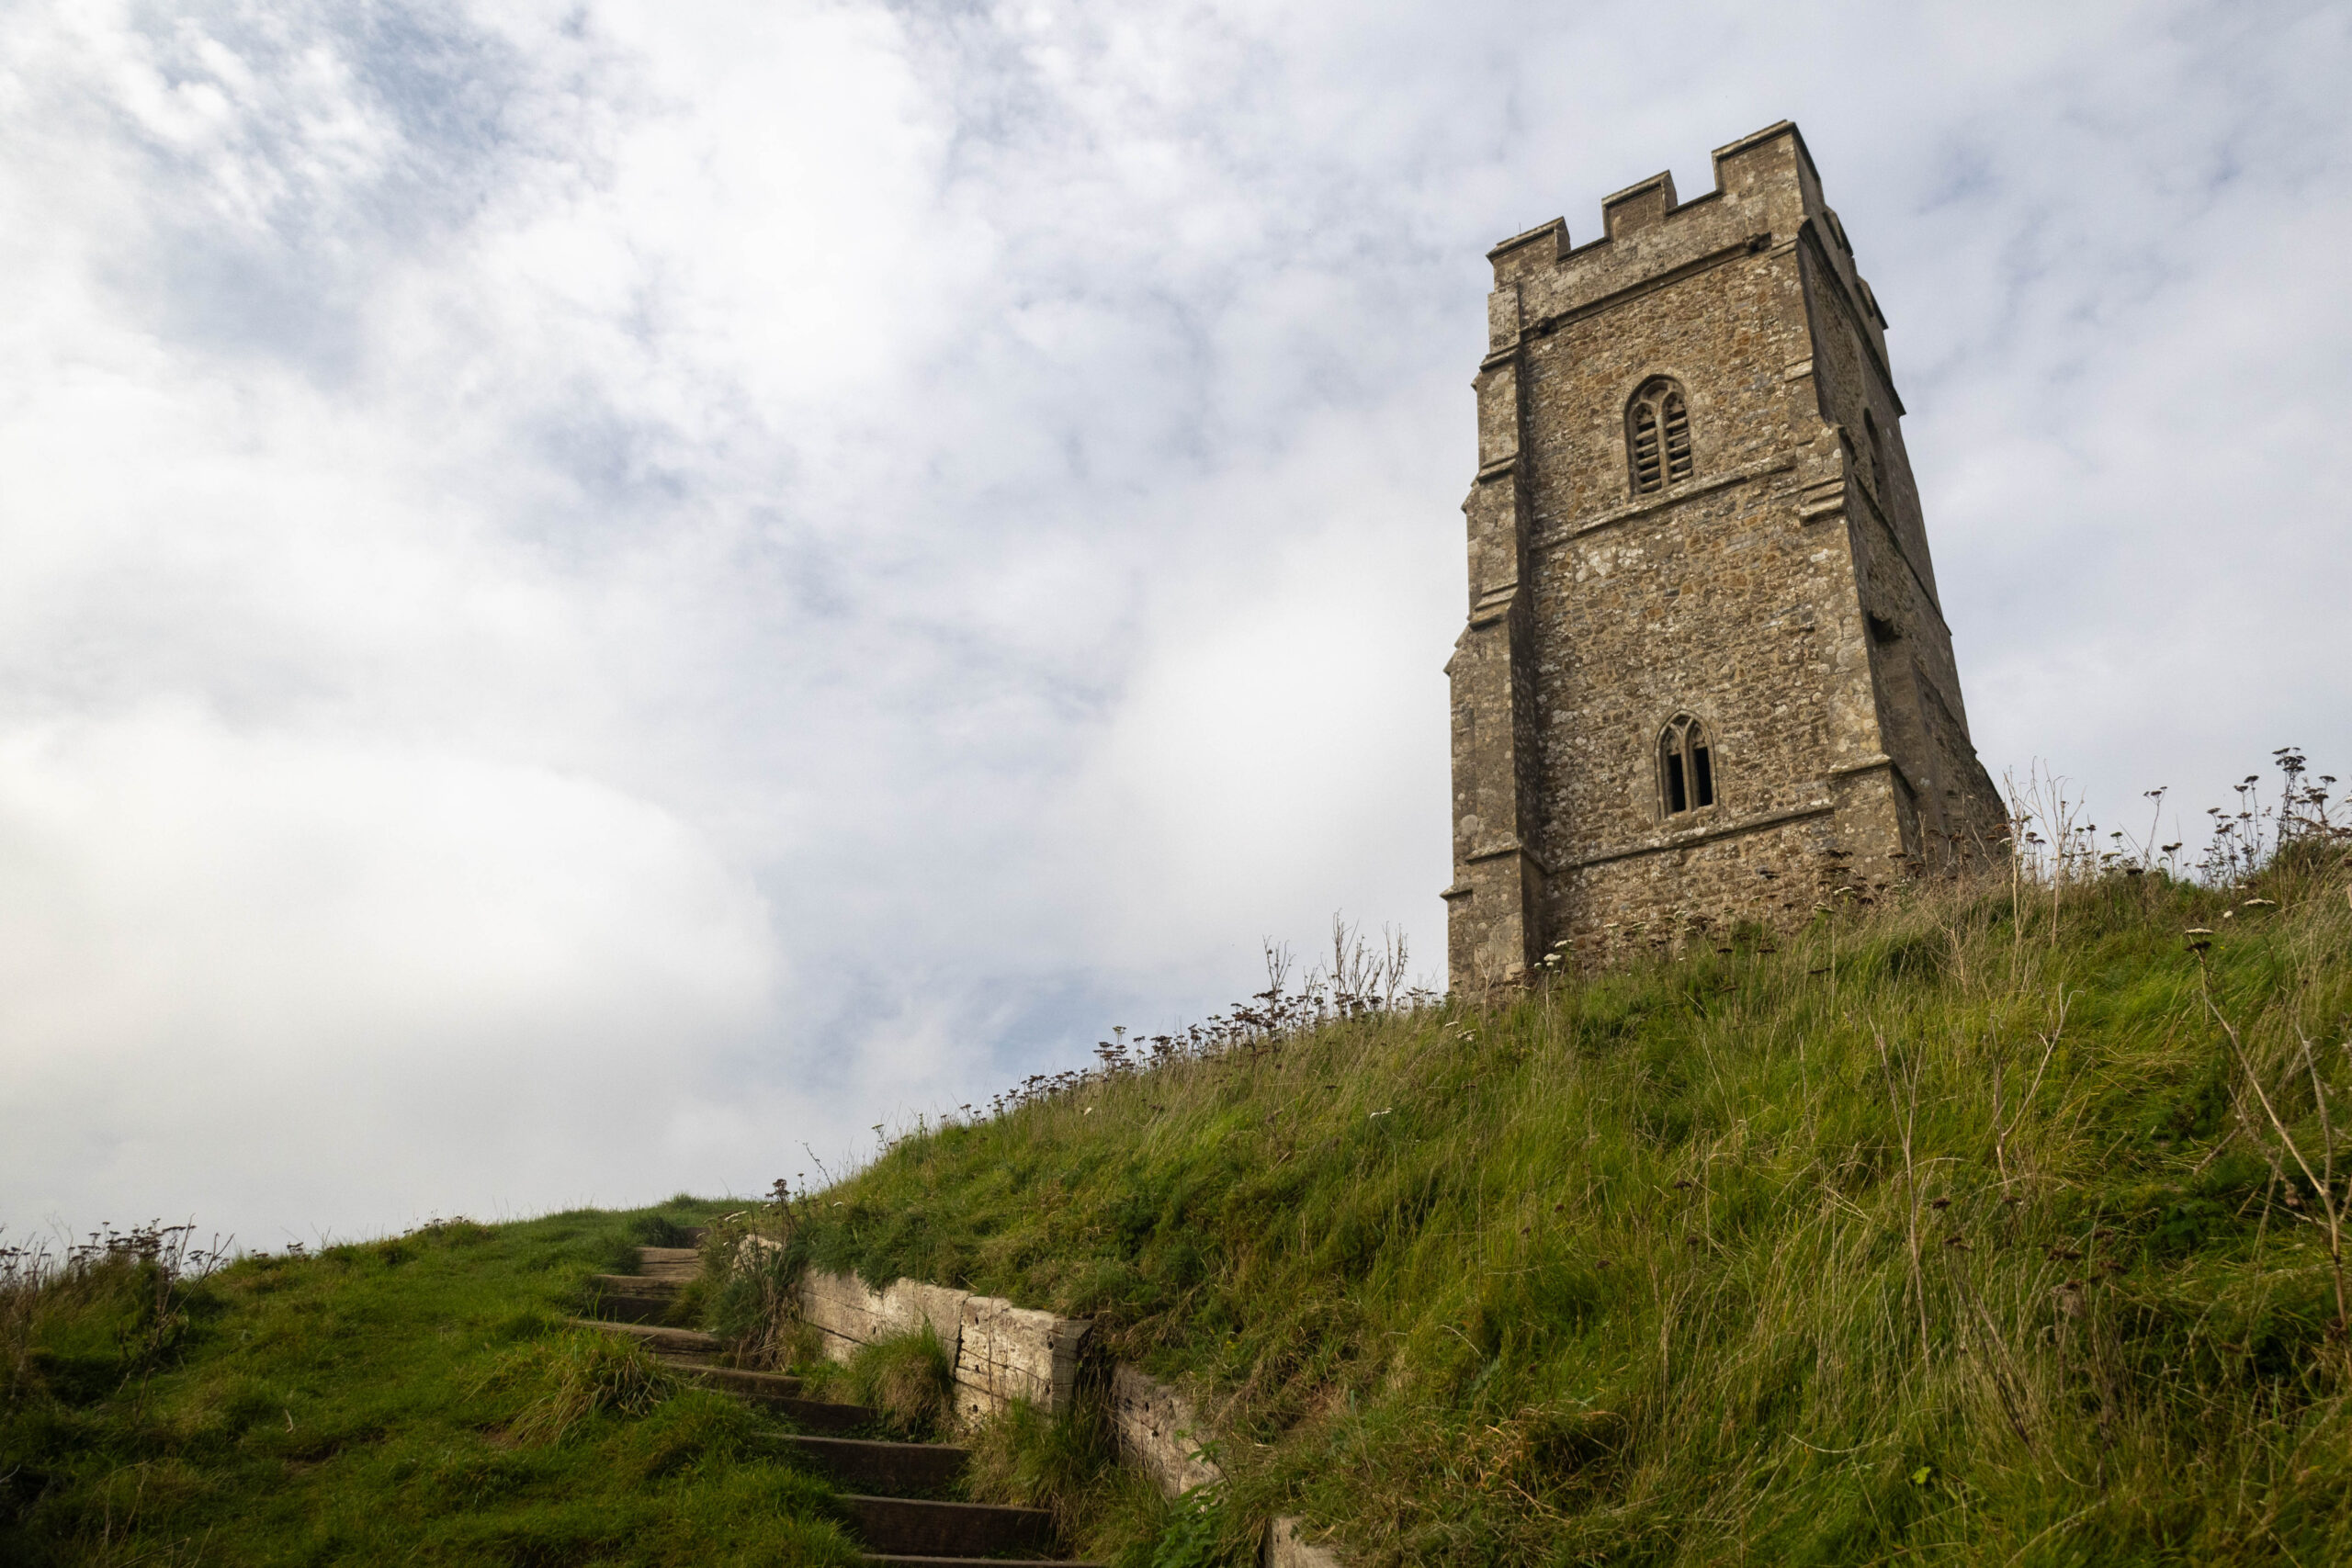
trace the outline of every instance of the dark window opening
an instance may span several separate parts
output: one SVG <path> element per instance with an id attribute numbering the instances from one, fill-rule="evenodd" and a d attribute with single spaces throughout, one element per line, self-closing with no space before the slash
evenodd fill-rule
<path id="1" fill-rule="evenodd" d="M 1661 815 L 1670 818 L 1695 808 L 1712 807 L 1716 801 L 1711 746 L 1702 725 L 1692 716 L 1679 715 L 1665 728 L 1658 740 L 1658 764 Z"/>
<path id="2" fill-rule="evenodd" d="M 1663 409 L 1667 475 L 1668 482 L 1678 482 L 1690 477 L 1692 467 L 1690 423 L 1684 401 L 1679 391 L 1669 391 L 1664 400 Z"/>
<path id="3" fill-rule="evenodd" d="M 1636 495 L 1653 493 L 1690 478 L 1695 470 L 1695 453 L 1690 417 L 1684 394 L 1673 381 L 1660 378 L 1645 384 L 1627 408 L 1627 446 L 1633 491 Z"/>
<path id="4" fill-rule="evenodd" d="M 1633 459 L 1635 490 L 1639 492 L 1655 491 L 1662 487 L 1658 427 L 1655 410 L 1647 404 L 1636 404 L 1634 412 L 1633 437 Z"/>

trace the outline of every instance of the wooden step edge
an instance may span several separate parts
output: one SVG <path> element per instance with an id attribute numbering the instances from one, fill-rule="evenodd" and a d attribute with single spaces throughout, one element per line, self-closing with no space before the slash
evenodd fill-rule
<path id="1" fill-rule="evenodd" d="M 600 1293 L 589 1305 L 597 1322 L 634 1324 L 644 1327 L 698 1332 L 673 1321 L 679 1313 L 680 1304 L 676 1297 L 627 1294 L 607 1292 Z M 681 1347 L 687 1348 L 708 1348 L 699 1345 Z"/>
<path id="2" fill-rule="evenodd" d="M 1004 1505 L 843 1493 L 836 1495 L 835 1501 L 855 1511 L 920 1511 L 939 1517 L 1004 1523 L 1034 1528 L 1051 1528 L 1052 1517 L 1048 1510 Z"/>
<path id="3" fill-rule="evenodd" d="M 638 1339 L 651 1348 L 676 1351 L 715 1353 L 724 1349 L 726 1344 L 717 1337 L 695 1330 L 608 1320 L 572 1317 L 565 1320 L 567 1326 L 618 1335 Z"/>
<path id="4" fill-rule="evenodd" d="M 968 1460 L 970 1450 L 956 1445 L 908 1442 L 887 1439 L 842 1438 L 784 1433 L 779 1438 L 797 1444 L 841 1451 L 915 1450 L 926 1457 L 960 1463 Z M 958 1504 L 959 1506 L 991 1507 L 1005 1506 L 978 1504 Z"/>
<path id="5" fill-rule="evenodd" d="M 641 1275 L 594 1274 L 588 1277 L 589 1282 L 607 1295 L 653 1296 L 673 1297 L 680 1292 L 679 1288 L 684 1281 Z"/>
<path id="6" fill-rule="evenodd" d="M 909 1500 L 952 1500 L 952 1489 L 967 1468 L 967 1451 L 952 1446 L 899 1442 L 883 1439 L 791 1433 L 763 1435 L 769 1452 L 823 1472 L 838 1485 Z M 951 1548 L 957 1543 L 952 1540 L 935 1544 Z"/>
<path id="7" fill-rule="evenodd" d="M 733 1387 L 741 1390 L 780 1396 L 801 1397 L 805 1381 L 797 1376 L 682 1360 L 673 1363 L 667 1356 L 656 1358 L 684 1374 L 716 1387 Z"/>

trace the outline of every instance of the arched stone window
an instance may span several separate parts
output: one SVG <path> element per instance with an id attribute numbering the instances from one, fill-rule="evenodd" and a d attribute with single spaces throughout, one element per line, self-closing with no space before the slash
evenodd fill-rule
<path id="1" fill-rule="evenodd" d="M 1872 490 L 1883 492 L 1887 472 L 1884 441 L 1878 423 L 1871 411 L 1864 410 L 1864 421 Z"/>
<path id="2" fill-rule="evenodd" d="M 1668 818 L 1714 804 L 1715 796 L 1712 748 L 1702 724 L 1694 716 L 1682 713 L 1668 723 L 1659 736 L 1657 753 L 1661 817 Z"/>
<path id="3" fill-rule="evenodd" d="M 1633 491 L 1637 495 L 1655 492 L 1690 478 L 1693 471 L 1692 441 L 1687 402 L 1681 389 L 1670 378 L 1657 378 L 1645 384 L 1634 395 L 1627 409 L 1627 436 Z"/>

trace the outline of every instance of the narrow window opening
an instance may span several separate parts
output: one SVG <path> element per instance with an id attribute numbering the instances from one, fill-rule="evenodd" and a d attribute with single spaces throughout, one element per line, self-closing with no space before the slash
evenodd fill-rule
<path id="1" fill-rule="evenodd" d="M 1658 427 L 1655 411 L 1649 404 L 1635 404 L 1634 415 L 1633 459 L 1634 473 L 1634 487 L 1637 492 L 1646 493 L 1662 488 Z"/>
<path id="2" fill-rule="evenodd" d="M 1633 491 L 1637 495 L 1653 493 L 1690 479 L 1695 471 L 1695 448 L 1688 403 L 1680 389 L 1670 379 L 1659 378 L 1644 384 L 1627 408 L 1627 446 Z"/>
<path id="3" fill-rule="evenodd" d="M 1663 406 L 1667 474 L 1668 482 L 1678 482 L 1691 477 L 1692 466 L 1690 423 L 1683 398 L 1679 391 L 1669 391 L 1665 398 Z"/>
<path id="4" fill-rule="evenodd" d="M 1668 818 L 1697 808 L 1712 807 L 1716 799 L 1711 743 L 1700 720 L 1685 713 L 1668 723 L 1659 736 L 1657 751 L 1660 814 Z"/>

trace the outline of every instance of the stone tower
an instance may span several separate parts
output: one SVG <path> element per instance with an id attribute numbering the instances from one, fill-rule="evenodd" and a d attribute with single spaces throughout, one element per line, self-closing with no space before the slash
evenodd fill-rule
<path id="1" fill-rule="evenodd" d="M 1745 922 L 1792 924 L 1845 888 L 1865 897 L 1918 869 L 1995 852 L 2005 812 L 1971 741 L 1884 347 L 1884 321 L 1796 129 L 1785 121 L 1715 152 L 1715 189 L 1682 204 L 1664 173 L 1606 198 L 1602 238 L 1574 247 L 1559 220 L 1496 246 L 1487 351 L 1476 379 L 1479 468 L 1468 501 L 1469 620 L 1447 668 L 1452 691 L 1454 881 L 1448 890 L 1450 974 L 1456 988 L 1510 981 L 1557 951 L 1582 963 Z"/>

